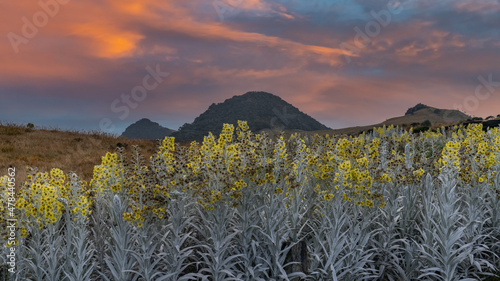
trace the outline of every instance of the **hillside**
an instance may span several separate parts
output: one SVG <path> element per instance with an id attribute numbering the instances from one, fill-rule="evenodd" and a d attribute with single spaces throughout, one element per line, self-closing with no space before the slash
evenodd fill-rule
<path id="1" fill-rule="evenodd" d="M 324 130 L 328 128 L 300 110 L 277 96 L 266 92 L 247 92 L 246 94 L 233 97 L 224 101 L 223 103 L 213 104 L 203 113 L 196 118 L 191 124 L 185 124 L 176 132 L 171 135 L 180 141 L 202 140 L 204 136 L 211 132 L 215 134 L 221 131 L 223 123 L 237 124 L 237 120 L 247 120 L 250 130 L 256 132 L 267 129 L 278 130 L 296 130 L 307 131 Z"/>
<path id="2" fill-rule="evenodd" d="M 132 139 L 140 139 L 151 140 L 162 139 L 167 136 L 169 136 L 176 131 L 164 127 L 155 122 L 152 121 L 146 118 L 144 118 L 132 124 L 125 129 L 121 136 Z"/>
<path id="3" fill-rule="evenodd" d="M 466 120 L 471 117 L 457 110 L 441 109 L 436 108 L 428 106 L 421 104 L 417 104 L 416 106 L 411 108 L 407 110 L 406 114 L 403 116 L 388 119 L 380 124 L 405 125 L 410 125 L 413 123 L 421 123 L 428 120 L 434 125 L 446 125 L 451 123 L 455 123 Z"/>
<path id="4" fill-rule="evenodd" d="M 53 168 L 61 168 L 66 172 L 73 171 L 88 181 L 92 178 L 94 165 L 100 164 L 102 155 L 103 156 L 108 152 L 116 152 L 118 146 L 125 147 L 125 152 L 130 152 L 133 145 L 138 145 L 145 156 L 148 157 L 156 150 L 157 143 L 152 141 L 138 140 L 132 140 L 121 137 L 117 137 L 95 132 L 84 132 L 64 131 L 53 129 L 31 129 L 24 126 L 7 124 L 0 124 L 0 175 L 7 174 L 7 168 L 11 166 L 16 168 L 16 181 L 20 183 L 26 179 L 26 166 L 36 167 L 41 171 L 48 171 Z"/>
<path id="5" fill-rule="evenodd" d="M 362 132 L 367 131 L 376 127 L 388 126 L 391 125 L 409 128 L 410 127 L 419 128 L 424 121 L 430 121 L 432 127 L 446 126 L 465 121 L 471 117 L 457 110 L 440 109 L 419 103 L 415 106 L 410 108 L 406 111 L 405 115 L 388 119 L 380 123 L 365 126 L 361 126 L 338 129 L 330 130 L 324 130 L 316 133 L 320 134 L 358 134 Z"/>

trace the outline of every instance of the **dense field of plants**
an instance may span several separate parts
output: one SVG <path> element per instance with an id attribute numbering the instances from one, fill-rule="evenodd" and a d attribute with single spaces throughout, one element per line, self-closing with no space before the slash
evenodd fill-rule
<path id="1" fill-rule="evenodd" d="M 180 146 L 171 138 L 163 139 L 156 154 L 144 160 L 139 151 L 108 153 L 94 170 L 93 180 L 87 183 L 74 174 L 54 169 L 48 174 L 29 169 L 28 178 L 16 193 L 17 239 L 15 243 L 15 273 L 9 273 L 9 234 L 6 220 L 9 176 L 0 177 L 2 192 L 0 208 L 2 240 L 0 263 L 5 280 L 256 280 L 442 280 L 485 279 L 499 271 L 500 263 L 500 132 L 498 128 L 484 132 L 480 125 L 416 134 L 390 127 L 353 137 L 319 136 L 301 138 L 296 135 L 274 139 L 250 132 L 245 122 L 239 122 L 237 126 L 225 125 L 219 137 L 206 136 L 202 143 Z"/>

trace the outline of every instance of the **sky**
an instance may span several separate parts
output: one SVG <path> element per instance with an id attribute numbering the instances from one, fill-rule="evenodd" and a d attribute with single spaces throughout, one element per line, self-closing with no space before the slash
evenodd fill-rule
<path id="1" fill-rule="evenodd" d="M 420 103 L 440 108 L 461 110 L 469 115 L 483 117 L 500 114 L 500 2 L 489 0 L 383 0 L 169 0 L 56 0 L 22 1 L 0 0 L 1 19 L 0 26 L 0 121 L 4 123 L 33 124 L 46 127 L 79 130 L 99 130 L 118 135 L 129 125 L 142 118 L 148 118 L 168 128 L 177 129 L 185 123 L 190 123 L 212 104 L 249 91 L 266 91 L 277 95 L 330 128 L 338 128 L 374 124 L 405 113 L 408 108 Z"/>

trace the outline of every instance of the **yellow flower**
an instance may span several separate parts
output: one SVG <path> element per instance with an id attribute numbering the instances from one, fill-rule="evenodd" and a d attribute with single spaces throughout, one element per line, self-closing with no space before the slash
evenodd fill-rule
<path id="1" fill-rule="evenodd" d="M 335 196 L 331 193 L 327 193 L 329 194 L 325 194 L 324 197 L 324 199 L 327 201 L 329 201 Z"/>

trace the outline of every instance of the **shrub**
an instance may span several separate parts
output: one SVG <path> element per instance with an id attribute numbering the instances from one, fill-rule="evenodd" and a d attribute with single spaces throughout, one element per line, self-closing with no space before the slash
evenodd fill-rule
<path id="1" fill-rule="evenodd" d="M 427 126 L 420 126 L 416 128 L 412 131 L 415 133 L 418 133 L 428 131 L 430 128 Z"/>
<path id="2" fill-rule="evenodd" d="M 24 133 L 24 129 L 23 129 L 19 127 L 9 126 L 5 126 L 7 127 L 3 127 L 2 130 L 0 130 L 1 133 L 6 135 L 13 136 L 20 135 Z"/>

